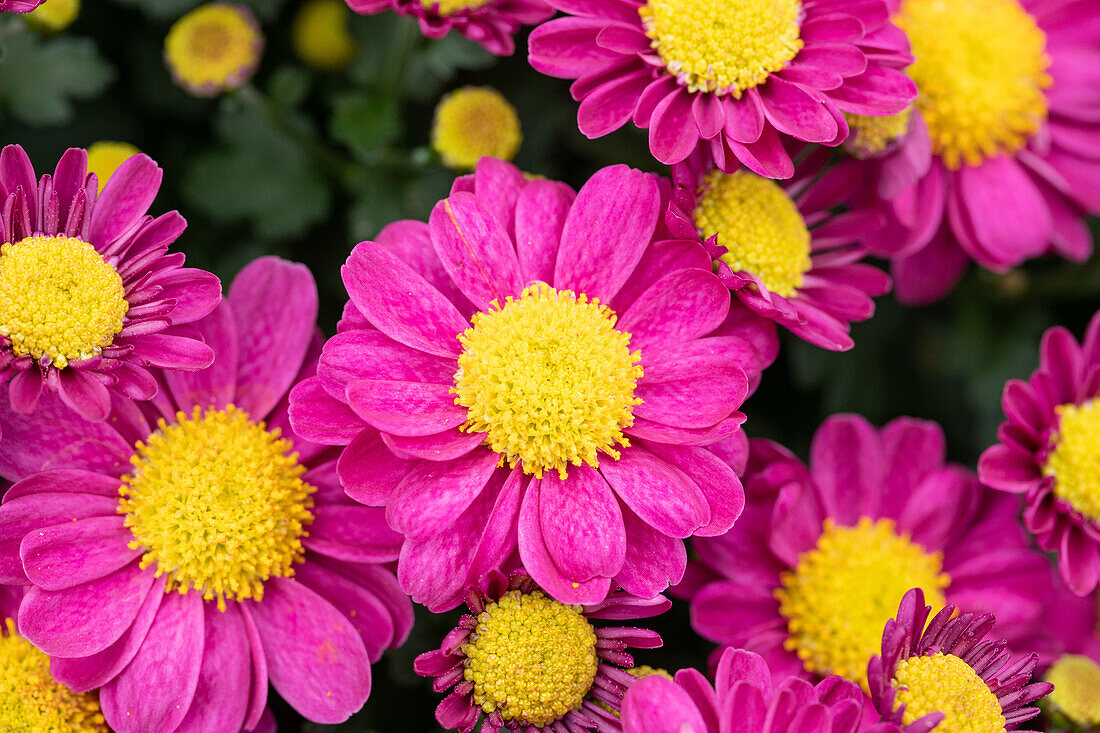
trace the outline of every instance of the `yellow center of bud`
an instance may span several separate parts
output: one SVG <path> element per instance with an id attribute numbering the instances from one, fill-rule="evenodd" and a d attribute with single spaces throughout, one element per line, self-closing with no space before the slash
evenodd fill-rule
<path id="1" fill-rule="evenodd" d="M 463 170 L 473 169 L 481 157 L 492 157 L 510 161 L 518 150 L 522 141 L 520 121 L 515 109 L 502 94 L 490 87 L 465 87 L 445 96 L 436 107 L 431 135 L 432 145 L 448 168 Z"/>
<path id="2" fill-rule="evenodd" d="M 296 54 L 304 61 L 315 68 L 326 71 L 336 71 L 347 67 L 355 58 L 357 47 L 349 28 L 350 11 L 346 3 L 341 0 L 309 0 L 299 10 L 292 27 L 292 43 Z"/>
<path id="3" fill-rule="evenodd" d="M 930 713 L 943 712 L 946 717 L 935 727 L 936 733 L 1004 733 L 1006 725 L 1000 702 L 987 685 L 968 664 L 958 657 L 948 654 L 937 653 L 929 656 L 910 657 L 899 661 L 892 684 L 898 691 L 895 700 L 895 708 L 905 703 L 903 722 L 907 725 Z"/>
<path id="4" fill-rule="evenodd" d="M 165 59 L 177 78 L 191 91 L 213 92 L 237 86 L 258 62 L 262 38 L 259 31 L 242 10 L 236 6 L 219 3 L 210 3 L 187 13 L 173 24 L 165 40 Z"/>
<path id="5" fill-rule="evenodd" d="M 894 115 L 874 116 L 843 113 L 851 132 L 845 144 L 859 155 L 873 155 L 882 152 L 906 134 L 908 130 L 912 112 L 912 107 Z"/>
<path id="6" fill-rule="evenodd" d="M 435 6 L 438 1 L 439 6 L 436 12 L 441 16 L 446 17 L 465 10 L 475 10 L 490 4 L 496 0 L 420 0 L 421 4 L 424 9 L 430 10 Z"/>
<path id="7" fill-rule="evenodd" d="M 1085 729 L 1092 729 L 1100 725 L 1100 666 L 1089 657 L 1078 655 L 1062 655 L 1050 668 L 1044 679 L 1055 686 L 1046 702 L 1056 710 L 1068 718 L 1075 726 Z"/>
<path id="8" fill-rule="evenodd" d="M 1052 438 L 1053 448 L 1043 468 L 1043 474 L 1054 478 L 1053 494 L 1070 504 L 1089 519 L 1100 520 L 1100 398 L 1094 398 L 1080 405 L 1064 404 L 1055 408 L 1060 420 L 1057 432 Z"/>

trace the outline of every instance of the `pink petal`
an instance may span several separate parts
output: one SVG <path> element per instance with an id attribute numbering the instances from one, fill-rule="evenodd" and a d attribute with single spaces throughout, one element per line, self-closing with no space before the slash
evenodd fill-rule
<path id="1" fill-rule="evenodd" d="M 208 731 L 239 731 L 243 726 L 248 706 L 251 680 L 251 669 L 247 636 L 237 603 L 227 604 L 226 612 L 219 612 L 214 603 L 205 603 L 204 608 L 204 638 L 198 679 L 191 706 L 181 724 L 173 733 L 204 733 Z"/>
<path id="2" fill-rule="evenodd" d="M 415 436 L 429 435 L 462 425 L 467 419 L 467 408 L 455 404 L 450 385 L 386 380 L 356 380 L 348 385 L 346 391 L 348 403 L 358 416 L 380 430 L 398 435 Z"/>
<path id="3" fill-rule="evenodd" d="M 875 429 L 862 417 L 851 415 L 841 415 L 829 418 L 817 431 L 812 442 L 810 466 L 817 484 L 826 514 L 842 525 L 854 526 L 861 516 L 877 516 L 882 496 L 882 484 L 885 470 L 881 443 Z"/>
<path id="4" fill-rule="evenodd" d="M 105 420 L 110 411 L 110 394 L 102 382 L 84 371 L 74 368 L 67 368 L 60 371 L 58 394 L 62 402 L 86 420 L 99 421 Z"/>
<path id="5" fill-rule="evenodd" d="M 698 144 L 700 136 L 692 111 L 692 94 L 679 86 L 656 105 L 649 122 L 649 143 L 651 152 L 658 161 L 669 165 L 678 163 L 688 157 Z"/>
<path id="6" fill-rule="evenodd" d="M 133 348 L 131 356 L 143 364 L 168 369 L 178 369 L 193 370 L 206 368 L 213 362 L 214 354 L 210 346 L 188 337 L 163 332 L 140 335 L 129 341 Z"/>
<path id="7" fill-rule="evenodd" d="M 555 261 L 562 231 L 575 194 L 564 185 L 549 181 L 536 180 L 529 183 L 521 192 L 517 201 L 515 214 L 516 242 L 517 253 L 522 273 L 522 279 L 526 282 L 536 281 L 553 282 Z"/>
<path id="8" fill-rule="evenodd" d="M 640 519 L 665 535 L 676 538 L 688 538 L 697 528 L 710 523 L 710 510 L 705 497 L 699 487 L 680 471 L 655 455 L 639 447 L 623 449 L 620 461 L 603 460 L 599 469 L 615 492 Z M 544 533 L 549 531 L 544 519 L 543 523 Z"/>
<path id="9" fill-rule="evenodd" d="M 355 506 L 324 505 L 315 507 L 313 522 L 308 528 L 309 536 L 302 541 L 306 549 L 332 558 L 354 562 L 384 563 L 397 559 L 402 538 L 386 524 L 384 511 L 380 508 Z"/>
<path id="10" fill-rule="evenodd" d="M 678 360 L 646 364 L 645 374 L 634 393 L 643 402 L 634 407 L 634 415 L 675 427 L 702 428 L 711 426 L 727 417 L 739 407 L 747 393 L 747 379 L 743 370 L 734 359 L 723 355 L 699 355 Z"/>
<path id="11" fill-rule="evenodd" d="M 616 574 L 622 566 L 625 557 L 626 541 L 622 515 L 615 497 L 604 478 L 594 469 L 586 465 L 569 467 L 568 478 L 560 479 L 556 472 L 550 471 L 543 476 L 539 493 L 539 516 L 546 548 L 564 577 L 576 583 L 602 577 L 610 577 Z"/>
<path id="12" fill-rule="evenodd" d="M 422 539 L 446 531 L 485 488 L 497 470 L 499 456 L 488 449 L 473 452 L 453 461 L 442 463 L 426 461 L 418 462 L 393 493 L 387 506 L 387 519 L 392 527 L 412 539 Z"/>
<path id="13" fill-rule="evenodd" d="M 212 313 L 194 324 L 206 343 L 214 351 L 214 362 L 207 368 L 195 371 L 184 371 L 168 370 L 162 374 L 177 405 L 185 409 L 193 405 L 211 406 L 220 409 L 234 401 L 238 368 L 239 356 L 237 328 L 228 302 L 223 301 Z"/>
<path id="14" fill-rule="evenodd" d="M 325 391 L 317 377 L 300 382 L 290 393 L 290 422 L 296 434 L 307 440 L 326 445 L 347 445 L 368 426 L 343 402 L 336 400 Z"/>
<path id="15" fill-rule="evenodd" d="M 340 456 L 337 469 L 348 496 L 361 503 L 371 506 L 383 506 L 390 496 L 412 467 L 409 462 L 395 458 L 382 441 L 377 431 L 369 428 L 360 431 Z"/>
<path id="16" fill-rule="evenodd" d="M 1008 262 L 1018 262 L 1027 257 L 1037 255 L 1045 249 L 1052 227 L 1050 212 L 1038 190 L 1021 167 L 1005 155 L 986 159 L 980 167 L 964 165 L 956 174 L 961 200 L 976 238 L 980 244 Z"/>
<path id="17" fill-rule="evenodd" d="M 621 713 L 624 733 L 710 733 L 691 697 L 673 681 L 654 675 L 640 680 L 629 688 L 623 700 Z"/>
<path id="18" fill-rule="evenodd" d="M 809 142 L 829 142 L 837 135 L 837 124 L 824 105 L 802 89 L 797 85 L 778 78 L 771 78 L 761 88 L 760 93 L 764 106 L 765 116 L 779 131 Z"/>
<path id="19" fill-rule="evenodd" d="M 631 334 L 630 348 L 642 350 L 643 365 L 647 360 L 647 350 L 687 341 L 703 336 L 719 326 L 728 314 L 730 300 L 728 290 L 712 273 L 702 270 L 691 269 L 672 272 L 656 282 L 635 301 L 623 315 L 616 326 L 618 330 Z"/>
<path id="20" fill-rule="evenodd" d="M 622 514 L 626 533 L 626 553 L 622 568 L 614 576 L 614 581 L 629 593 L 644 598 L 652 598 L 683 579 L 687 561 L 687 553 L 683 541 L 664 535 L 639 518 L 627 508 Z"/>
<path id="21" fill-rule="evenodd" d="M 710 509 L 710 522 L 695 529 L 695 536 L 715 536 L 726 534 L 745 508 L 745 493 L 735 471 L 711 450 L 694 447 L 646 442 L 644 447 L 682 472 L 701 490 Z M 735 435 L 744 435 L 739 432 Z"/>
<path id="22" fill-rule="evenodd" d="M 123 525 L 124 517 L 116 515 L 89 518 L 64 524 L 43 527 L 26 535 L 20 544 L 20 554 L 27 577 L 37 587 L 50 591 L 62 590 L 103 577 L 118 570 L 142 554 L 142 549 L 132 550 L 126 544 L 134 538 L 131 530 Z"/>
<path id="23" fill-rule="evenodd" d="M 90 243 L 99 248 L 106 247 L 130 232 L 138 225 L 155 198 L 162 178 L 163 172 L 151 158 L 143 154 L 138 154 L 125 161 L 112 175 L 95 202 L 88 235 Z"/>
<path id="24" fill-rule="evenodd" d="M 357 628 L 372 662 L 378 661 L 394 634 L 394 624 L 386 608 L 367 588 L 348 577 L 315 562 L 309 562 L 296 569 L 295 579 L 325 599 Z"/>

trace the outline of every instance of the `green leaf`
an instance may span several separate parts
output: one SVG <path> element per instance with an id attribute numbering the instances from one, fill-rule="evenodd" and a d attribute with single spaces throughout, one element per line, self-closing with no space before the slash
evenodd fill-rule
<path id="1" fill-rule="evenodd" d="M 44 40 L 27 28 L 21 19 L 10 19 L 0 27 L 0 101 L 13 116 L 32 126 L 64 124 L 73 117 L 73 99 L 87 99 L 97 96 L 115 77 L 115 69 L 101 57 L 94 42 L 88 38 L 58 36 Z"/>
<path id="2" fill-rule="evenodd" d="M 379 94 L 367 94 L 356 92 L 350 92 L 337 97 L 334 103 L 334 109 L 329 124 L 329 131 L 333 138 L 347 145 L 358 153 L 366 155 L 377 153 L 385 146 L 396 138 L 401 129 L 397 106 L 393 99 Z"/>

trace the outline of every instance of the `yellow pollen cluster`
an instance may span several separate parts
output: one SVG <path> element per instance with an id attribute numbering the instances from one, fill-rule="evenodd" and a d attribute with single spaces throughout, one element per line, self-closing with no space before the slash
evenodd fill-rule
<path id="1" fill-rule="evenodd" d="M 6 636 L 0 632 L 0 731 L 24 731 L 28 733 L 109 733 L 96 693 L 73 693 L 68 688 L 54 680 L 49 671 L 49 657 L 17 634 L 13 620 L 5 619 Z"/>
<path id="2" fill-rule="evenodd" d="M 465 87 L 445 96 L 436 107 L 431 134 L 432 145 L 447 167 L 462 170 L 473 169 L 481 157 L 492 157 L 510 161 L 518 150 L 522 141 L 520 121 L 514 108 L 501 93 L 490 87 Z"/>
<path id="3" fill-rule="evenodd" d="M 897 535 L 894 520 L 862 517 L 856 527 L 838 526 L 828 518 L 815 548 L 801 554 L 795 569 L 782 573 L 775 594 L 780 603 L 780 612 L 787 620 L 789 636 L 783 645 L 798 656 L 807 670 L 821 674 L 838 674 L 867 687 L 866 667 L 870 657 L 879 651 L 884 624 L 895 615 L 903 595 L 912 588 L 920 586 L 934 613 L 945 605 L 944 591 L 951 579 L 942 572 L 942 553 L 928 553 L 905 534 Z"/>
<path id="4" fill-rule="evenodd" d="M 293 575 L 293 564 L 302 562 L 304 526 L 312 521 L 313 487 L 300 479 L 305 470 L 298 462 L 289 440 L 281 438 L 279 429 L 267 431 L 263 422 L 253 423 L 245 413 L 232 405 L 222 410 L 195 408 L 190 416 L 180 411 L 173 425 L 160 420 L 156 431 L 143 443 L 137 443 L 131 473 L 121 479 L 119 510 L 134 535 L 131 549 L 145 548 L 140 567 L 156 564 L 156 576 L 168 574 L 167 591 L 201 590 L 204 600 L 217 600 L 219 610 L 225 610 L 225 598 L 262 600 L 265 579 Z"/>
<path id="5" fill-rule="evenodd" d="M 986 158 L 1021 149 L 1047 118 L 1047 102 L 1043 90 L 1051 86 L 1050 60 L 1045 51 L 1045 35 L 1030 15 L 1014 0 L 904 0 L 895 21 L 908 35 L 916 61 L 907 71 L 919 88 L 917 103 L 929 130 L 933 150 L 951 170 L 965 164 L 978 165 Z"/>
<path id="6" fill-rule="evenodd" d="M 738 171 L 731 175 L 714 170 L 705 180 L 699 191 L 700 197 L 694 213 L 694 224 L 703 238 L 718 234 L 717 242 L 727 250 L 720 258 L 735 272 L 750 272 L 761 279 L 769 291 L 784 297 L 791 297 L 802 284 L 805 273 L 811 269 L 810 246 L 811 236 L 805 222 L 794 203 L 784 190 L 773 181 L 746 171 Z"/>
<path id="7" fill-rule="evenodd" d="M 234 87 L 241 83 L 247 71 L 257 65 L 262 41 L 260 32 L 245 14 L 235 6 L 221 3 L 210 3 L 187 13 L 173 24 L 165 40 L 165 60 L 176 76 L 185 86 L 193 91 L 202 90 L 206 93 Z"/>
<path id="8" fill-rule="evenodd" d="M 803 46 L 800 36 L 801 0 L 688 0 L 649 0 L 639 11 L 645 32 L 669 72 L 691 91 L 715 92 L 740 98 L 744 91 L 762 84 L 771 73 L 782 70 Z"/>
<path id="9" fill-rule="evenodd" d="M 0 247 L 0 333 L 9 338 L 15 355 L 46 359 L 58 368 L 64 368 L 69 361 L 91 358 L 111 343 L 115 335 L 121 331 L 128 306 L 122 281 L 115 269 L 89 244 L 75 238 L 59 236 L 28 237 Z"/>
<path id="10" fill-rule="evenodd" d="M 1079 655 L 1063 655 L 1049 668 L 1044 680 L 1053 684 L 1054 688 L 1046 702 L 1054 709 L 1070 720 L 1077 728 L 1090 729 L 1100 726 L 1100 666 L 1088 657 Z"/>
<path id="11" fill-rule="evenodd" d="M 346 3 L 341 0 L 309 0 L 299 10 L 292 27 L 292 43 L 296 54 L 309 65 L 324 71 L 336 71 L 346 67 L 355 59 L 357 47 L 349 28 L 350 11 Z"/>
<path id="12" fill-rule="evenodd" d="M 615 445 L 630 446 L 621 429 L 633 424 L 633 406 L 642 402 L 633 393 L 642 373 L 639 351 L 629 352 L 630 335 L 615 329 L 616 315 L 597 300 L 539 283 L 526 288 L 518 301 L 508 297 L 504 306 L 474 315 L 472 327 L 459 337 L 463 347 L 452 393 L 456 394 L 455 404 L 468 408 L 468 418 L 462 429 L 468 432 L 486 432 L 488 445 L 513 467 L 521 460 L 524 472 L 541 477 L 545 470 L 555 469 L 565 479 L 568 464 L 598 466 L 598 452 L 619 459 Z"/>
<path id="13" fill-rule="evenodd" d="M 1053 494 L 1070 504 L 1089 519 L 1100 520 L 1100 398 L 1094 398 L 1080 405 L 1064 404 L 1055 408 L 1059 421 L 1057 433 L 1050 438 L 1053 448 L 1043 468 L 1043 474 L 1054 478 Z"/>
<path id="14" fill-rule="evenodd" d="M 938 653 L 933 655 L 905 658 L 898 663 L 892 684 L 898 691 L 895 701 L 895 709 L 902 704 L 907 705 L 902 720 L 907 725 L 930 713 L 943 712 L 946 717 L 935 727 L 936 733 L 1004 733 L 1006 725 L 1000 702 L 987 685 L 967 663 L 955 655 Z"/>
<path id="15" fill-rule="evenodd" d="M 593 683 L 597 671 L 596 634 L 578 606 L 568 606 L 547 597 L 540 590 L 527 594 L 511 590 L 495 603 L 489 603 L 478 618 L 478 624 L 469 642 L 461 648 L 466 658 L 464 678 L 474 684 L 473 699 L 486 714 L 498 711 L 505 720 L 514 720 L 523 725 L 541 727 L 560 718 L 570 711 L 578 709 Z"/>
<path id="16" fill-rule="evenodd" d="M 48 0 L 26 15 L 27 20 L 33 25 L 49 33 L 55 33 L 68 27 L 78 16 L 80 8 L 80 0 Z"/>
<path id="17" fill-rule="evenodd" d="M 100 193 L 109 179 L 122 164 L 131 157 L 140 153 L 139 149 L 127 142 L 99 141 L 90 145 L 87 149 L 88 161 L 87 166 L 88 172 L 96 174 L 98 183 L 98 189 Z"/>
<path id="18" fill-rule="evenodd" d="M 907 133 L 913 108 L 909 108 L 895 115 L 875 116 L 843 113 L 851 131 L 845 144 L 859 155 L 872 155 L 882 152 Z"/>
<path id="19" fill-rule="evenodd" d="M 421 4 L 424 9 L 431 10 L 438 2 L 438 7 L 435 11 L 441 16 L 446 17 L 465 10 L 475 10 L 490 4 L 496 0 L 421 0 Z"/>

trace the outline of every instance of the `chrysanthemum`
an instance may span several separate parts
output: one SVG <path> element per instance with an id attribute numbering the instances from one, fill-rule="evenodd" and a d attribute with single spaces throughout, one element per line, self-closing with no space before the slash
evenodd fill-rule
<path id="1" fill-rule="evenodd" d="M 465 603 L 471 613 L 464 615 L 439 648 L 419 655 L 414 663 L 417 675 L 435 677 L 433 688 L 438 692 L 454 688 L 436 709 L 436 719 L 443 728 L 469 733 L 482 721 L 481 731 L 518 731 L 547 730 L 555 733 L 608 732 L 620 730 L 618 714 L 624 691 L 637 680 L 625 670 L 634 664 L 628 648 L 652 649 L 661 646 L 660 635 L 649 629 L 597 626 L 592 621 L 635 619 L 659 615 L 671 605 L 662 595 L 645 601 L 617 589 L 596 605 L 567 605 L 548 597 L 524 571 L 515 571 L 508 577 L 494 570 L 469 592 Z"/>
<path id="2" fill-rule="evenodd" d="M 324 71 L 338 71 L 348 66 L 354 59 L 358 51 L 356 42 L 351 33 L 349 26 L 350 12 L 343 0 L 308 0 L 297 12 L 291 30 L 292 45 L 297 56 L 312 67 Z"/>
<path id="3" fill-rule="evenodd" d="M 244 5 L 214 2 L 200 6 L 181 17 L 170 28 L 164 44 L 164 59 L 174 81 L 192 95 L 203 97 L 214 96 L 224 91 L 238 88 L 250 79 L 258 67 L 264 45 L 264 37 L 252 12 Z"/>
<path id="4" fill-rule="evenodd" d="M 416 18 L 422 33 L 429 38 L 442 38 L 453 28 L 470 40 L 478 43 L 491 53 L 500 56 L 511 56 L 515 51 L 514 36 L 522 25 L 536 24 L 550 17 L 555 11 L 543 0 L 345 0 L 350 8 L 359 14 L 370 15 L 389 10 Z"/>
<path id="5" fill-rule="evenodd" d="M 877 430 L 859 416 L 835 416 L 825 421 L 814 437 L 808 466 L 774 443 L 754 440 L 744 479 L 748 504 L 742 518 L 727 536 L 694 541 L 705 569 L 714 575 L 692 598 L 692 624 L 700 634 L 721 644 L 745 648 L 763 655 L 779 680 L 791 673 L 814 679 L 831 673 L 864 683 L 867 661 L 878 647 L 880 630 L 908 589 L 919 586 L 938 609 L 951 602 L 970 612 L 993 611 L 1003 615 L 1003 632 L 1012 640 L 1031 632 L 1041 613 L 1052 574 L 1045 558 L 1031 549 L 1015 515 L 1015 503 L 982 488 L 972 473 L 944 461 L 944 437 L 937 424 L 902 417 Z"/>
<path id="6" fill-rule="evenodd" d="M 649 146 L 654 157 L 667 165 L 682 161 L 701 144 L 721 170 L 732 173 L 742 164 L 765 177 L 789 178 L 795 170 L 780 136 L 835 146 L 849 135 L 843 112 L 873 115 L 895 114 L 910 105 L 917 89 L 900 69 L 911 61 L 903 34 L 889 22 L 886 2 L 763 0 L 732 3 L 721 0 L 660 0 L 612 2 L 605 0 L 550 0 L 551 4 L 571 17 L 551 20 L 531 32 L 529 60 L 536 69 L 551 76 L 576 79 L 570 90 L 580 105 L 577 124 L 588 138 L 601 137 L 630 121 L 649 130 Z"/>
<path id="7" fill-rule="evenodd" d="M 676 187 L 666 220 L 672 237 L 702 240 L 715 259 L 717 275 L 749 309 L 780 324 L 810 343 L 837 351 L 852 348 L 848 322 L 867 319 L 874 313 L 873 297 L 889 290 L 890 278 L 873 266 L 860 263 L 866 251 L 860 240 L 881 225 L 882 217 L 874 211 L 851 210 L 835 215 L 835 207 L 848 203 L 859 182 L 841 170 L 823 172 L 829 153 L 820 149 L 799 165 L 796 177 L 782 185 L 744 169 L 728 174 L 713 168 L 706 157 L 696 154 L 671 170 Z"/>
<path id="8" fill-rule="evenodd" d="M 713 688 L 702 674 L 691 668 L 679 670 L 673 680 L 657 676 L 648 677 L 632 685 L 627 691 L 622 703 L 623 733 L 718 733 L 723 730 L 744 733 L 853 733 L 859 728 L 863 696 L 857 684 L 833 675 L 814 686 L 799 677 L 788 677 L 773 687 L 772 676 L 765 659 L 754 653 L 730 648 L 723 653 L 717 665 Z"/>
<path id="9" fill-rule="evenodd" d="M 465 171 L 472 170 L 481 158 L 487 156 L 509 161 L 514 157 L 522 141 L 520 121 L 515 109 L 501 93 L 491 87 L 464 87 L 446 95 L 441 99 L 434 112 L 431 136 L 432 145 L 447 167 Z"/>
<path id="10" fill-rule="evenodd" d="M 908 71 L 920 90 L 907 135 L 863 172 L 878 192 L 881 206 L 893 225 L 879 240 L 880 254 L 893 256 L 898 299 L 911 303 L 931 302 L 952 289 L 971 259 L 998 273 L 1048 251 L 1075 261 L 1087 259 L 1092 250 L 1091 236 L 1083 221 L 1084 213 L 1100 212 L 1100 133 L 1096 124 L 1100 87 L 1091 76 L 1100 65 L 1100 33 L 1092 0 L 954 0 L 895 0 L 895 22 L 906 31 L 917 61 Z"/>
<path id="11" fill-rule="evenodd" d="M 221 284 L 212 273 L 182 267 L 184 255 L 166 251 L 187 225 L 176 210 L 152 219 L 145 212 L 157 194 L 163 171 L 146 155 L 134 156 L 119 167 L 99 196 L 95 176 L 87 174 L 87 153 L 81 149 L 68 149 L 52 174 L 37 179 L 23 148 L 13 144 L 0 151 L 0 198 L 10 210 L 0 221 L 0 376 L 12 408 L 19 413 L 33 413 L 42 391 L 57 393 L 64 404 L 88 420 L 104 420 L 110 408 L 112 392 L 129 399 L 148 400 L 158 391 L 149 367 L 177 370 L 198 370 L 211 364 L 213 353 L 189 324 L 213 311 L 221 297 Z"/>
<path id="12" fill-rule="evenodd" d="M 1057 552 L 1059 569 L 1067 585 L 1078 595 L 1086 595 L 1100 584 L 1100 424 L 1100 311 L 1091 320 L 1081 345 L 1065 328 L 1056 327 L 1045 332 L 1040 349 L 1040 365 L 1027 382 L 1012 379 L 1005 386 L 1001 403 L 1007 420 L 997 429 L 1000 443 L 985 450 L 978 467 L 981 482 L 999 490 L 1023 495 L 1027 506 L 1023 521 L 1045 551 Z"/>
<path id="13" fill-rule="evenodd" d="M 30 585 L 19 611 L 19 632 L 52 657 L 52 675 L 78 693 L 98 687 L 106 721 L 118 733 L 235 730 L 257 726 L 264 709 L 269 682 L 303 716 L 321 722 L 341 722 L 362 706 L 370 692 L 370 663 L 408 634 L 412 608 L 385 564 L 396 558 L 401 538 L 386 527 L 381 511 L 354 505 L 340 490 L 330 452 L 288 431 L 285 393 L 295 380 L 312 374 L 320 340 L 315 333 L 316 289 L 306 268 L 267 257 L 247 266 L 236 278 L 223 305 L 196 325 L 217 355 L 212 367 L 195 373 L 165 373 L 165 389 L 146 414 L 127 401 L 104 424 L 57 421 L 45 410 L 20 422 L 5 439 L 3 474 L 18 479 L 0 506 L 0 583 Z"/>
<path id="14" fill-rule="evenodd" d="M 403 220 L 387 227 L 377 241 L 357 244 L 342 274 L 351 299 L 338 335 L 327 343 L 315 378 L 292 392 L 292 416 L 297 432 L 317 442 L 346 446 L 338 470 L 349 496 L 368 505 L 386 505 L 389 524 L 405 535 L 398 576 L 407 592 L 436 611 L 461 603 L 466 587 L 516 551 L 532 576 L 552 597 L 567 603 L 597 603 L 613 581 L 637 596 L 651 597 L 682 576 L 686 560 L 682 537 L 723 534 L 742 511 L 743 493 L 734 471 L 703 447 L 737 433 L 744 416 L 736 411 L 762 364 L 758 341 L 775 340 L 768 328 L 741 317 L 698 242 L 651 243 L 662 205 L 655 178 L 620 165 L 599 170 L 576 195 L 560 182 L 526 179 L 518 168 L 484 157 L 474 175 L 457 180 L 450 197 L 436 205 L 428 224 Z"/>
<path id="15" fill-rule="evenodd" d="M 958 613 L 955 605 L 947 605 L 928 621 L 932 607 L 925 605 L 924 594 L 918 587 L 904 594 L 896 616 L 886 622 L 881 641 L 881 653 L 870 660 L 867 671 L 871 697 L 883 720 L 903 727 L 904 733 L 925 733 L 933 729 L 938 733 L 1000 733 L 1018 730 L 1020 724 L 1040 714 L 1039 708 L 1029 705 L 1050 692 L 1051 683 L 1030 681 L 1039 658 L 1034 653 L 1011 662 L 1006 641 L 985 639 L 996 623 L 994 613 Z"/>
<path id="16" fill-rule="evenodd" d="M 103 189 L 110 178 L 125 161 L 141 152 L 138 148 L 128 142 L 106 141 L 98 141 L 91 144 L 87 149 L 87 161 L 88 173 L 96 175 L 98 182 L 99 192 L 102 193 Z"/>

